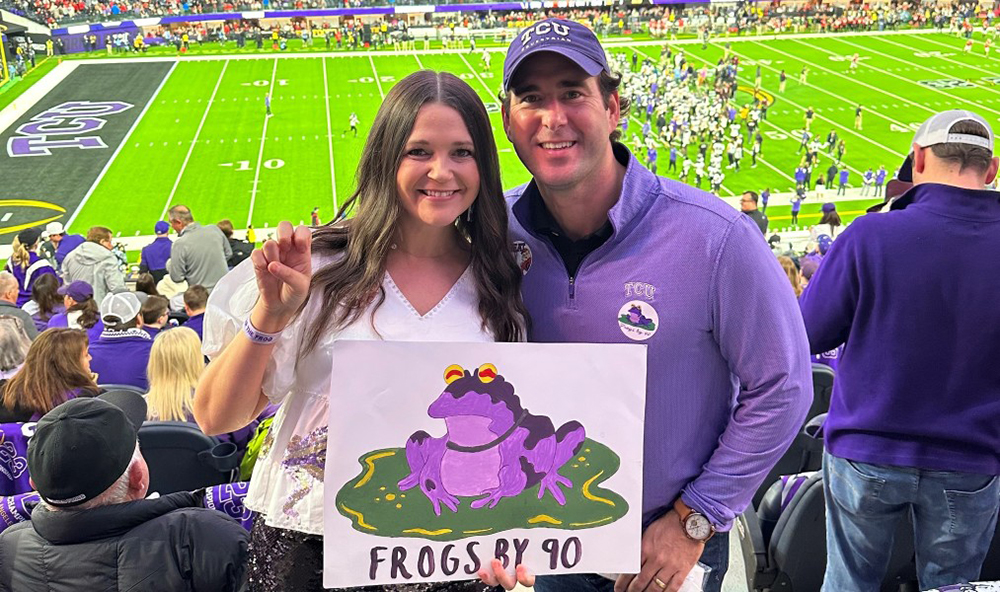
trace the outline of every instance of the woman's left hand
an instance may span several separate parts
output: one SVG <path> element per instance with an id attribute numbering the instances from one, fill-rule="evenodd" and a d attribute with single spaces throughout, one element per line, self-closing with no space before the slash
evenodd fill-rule
<path id="1" fill-rule="evenodd" d="M 479 570 L 478 575 L 481 581 L 490 586 L 501 586 L 506 590 L 513 590 L 516 585 L 519 584 L 525 587 L 533 587 L 535 580 L 535 576 L 523 565 L 516 566 L 516 578 L 506 572 L 501 561 L 494 558 L 491 562 L 491 570 L 483 569 Z"/>

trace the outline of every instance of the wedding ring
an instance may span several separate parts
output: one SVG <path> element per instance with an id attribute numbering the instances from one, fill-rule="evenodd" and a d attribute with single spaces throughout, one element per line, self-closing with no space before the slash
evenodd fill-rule
<path id="1" fill-rule="evenodd" d="M 661 589 L 665 589 L 667 588 L 667 584 L 663 582 L 663 581 L 656 577 L 654 577 L 654 583 Z"/>

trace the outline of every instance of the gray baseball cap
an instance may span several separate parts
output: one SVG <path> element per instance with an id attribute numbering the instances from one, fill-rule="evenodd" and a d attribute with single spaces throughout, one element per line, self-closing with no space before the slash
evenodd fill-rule
<path id="1" fill-rule="evenodd" d="M 934 115 L 924 122 L 918 129 L 912 142 L 923 148 L 935 145 L 949 143 L 969 144 L 985 148 L 992 152 L 994 148 L 994 135 L 991 127 L 985 119 L 972 111 L 964 110 L 948 110 Z M 987 132 L 988 138 L 971 134 L 953 133 L 952 130 L 956 124 L 967 121 L 975 122 L 983 126 Z"/>

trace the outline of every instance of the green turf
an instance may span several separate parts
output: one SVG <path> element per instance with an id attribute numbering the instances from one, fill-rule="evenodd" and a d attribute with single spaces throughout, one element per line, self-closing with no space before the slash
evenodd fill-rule
<path id="1" fill-rule="evenodd" d="M 392 56 L 360 54 L 275 59 L 180 61 L 73 224 L 77 231 L 99 223 L 125 235 L 147 234 L 169 204 L 185 203 L 203 223 L 229 218 L 240 229 L 250 220 L 256 228 L 273 227 L 281 220 L 306 221 L 316 205 L 327 220 L 354 189 L 354 173 L 366 135 L 382 98 L 395 82 L 421 67 L 450 71 L 466 79 L 487 103 L 494 103 L 503 54 L 495 54 L 492 72 L 483 72 L 479 54 L 419 52 Z M 750 87 L 758 59 L 763 67 L 763 90 L 776 97 L 762 128 L 766 135 L 761 165 L 750 169 L 748 156 L 741 172 L 726 171 L 723 196 L 770 186 L 772 192 L 789 191 L 799 158 L 797 134 L 807 105 L 817 110 L 812 130 L 823 138 L 832 127 L 847 141 L 846 163 L 852 171 L 851 185 L 860 185 L 860 171 L 883 164 L 892 172 L 907 151 L 913 127 L 937 110 L 962 107 L 974 109 L 995 122 L 1000 114 L 1000 90 L 981 79 L 1000 75 L 998 58 L 984 59 L 980 44 L 971 56 L 961 53 L 962 40 L 947 34 L 809 39 L 733 43 L 731 50 L 741 58 L 740 84 Z M 505 188 L 529 179 L 502 132 L 499 112 L 492 114 Z M 679 46 L 696 66 L 717 61 L 724 51 L 721 42 L 702 50 L 699 44 Z M 787 200 L 775 198 L 768 209 L 773 229 L 791 224 Z M 946 79 L 977 80 L 973 88 L 933 89 L 918 81 Z M 819 202 L 811 197 L 804 205 L 800 225 L 816 222 Z M 660 55 L 658 46 L 615 47 L 610 52 L 637 52 L 655 59 Z M 847 203 L 839 209 L 847 220 L 862 212 L 870 200 Z M 838 58 L 858 51 L 863 58 L 857 74 L 848 74 L 847 62 Z M 263 97 L 274 81 L 273 117 L 265 122 Z M 865 104 L 864 131 L 853 131 L 854 105 Z M 790 75 L 786 92 L 777 94 L 778 71 L 783 68 Z M 357 139 L 347 129 L 352 110 L 361 118 Z M 812 69 L 806 85 L 798 83 L 798 72 L 804 63 Z M 659 173 L 666 173 L 668 150 L 660 147 Z M 817 170 L 824 171 L 831 161 L 824 155 Z M 742 92 L 739 101 L 750 101 L 750 92 Z M 641 126 L 634 113 L 631 130 Z"/>
<path id="2" fill-rule="evenodd" d="M 45 58 L 37 63 L 36 67 L 27 72 L 25 76 L 10 82 L 2 87 L 0 91 L 0 110 L 12 103 L 35 83 L 43 77 L 55 67 L 59 62 L 55 59 Z"/>

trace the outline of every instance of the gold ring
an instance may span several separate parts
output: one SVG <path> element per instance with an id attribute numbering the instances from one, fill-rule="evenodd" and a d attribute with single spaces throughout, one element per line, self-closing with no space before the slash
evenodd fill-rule
<path id="1" fill-rule="evenodd" d="M 654 583 L 661 589 L 665 589 L 667 588 L 667 584 L 663 582 L 663 581 L 656 577 L 654 577 Z"/>

